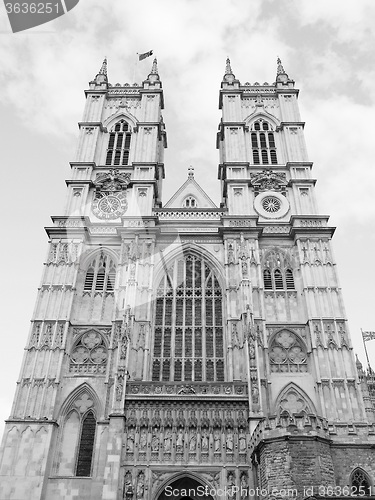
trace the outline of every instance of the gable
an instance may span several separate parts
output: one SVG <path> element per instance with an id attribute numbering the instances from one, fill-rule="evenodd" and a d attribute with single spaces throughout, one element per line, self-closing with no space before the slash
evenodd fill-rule
<path id="1" fill-rule="evenodd" d="M 187 180 L 176 192 L 165 205 L 164 208 L 174 208 L 178 209 L 187 208 L 210 209 L 217 208 L 217 207 L 211 199 L 200 186 L 195 180 L 193 174 L 189 173 L 189 176 Z M 195 206 L 185 206 L 185 200 L 190 197 L 195 200 Z"/>

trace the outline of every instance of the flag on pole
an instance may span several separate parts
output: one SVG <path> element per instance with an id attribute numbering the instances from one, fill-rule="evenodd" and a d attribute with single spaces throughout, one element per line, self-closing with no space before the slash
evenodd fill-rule
<path id="1" fill-rule="evenodd" d="M 366 342 L 367 341 L 374 340 L 375 338 L 375 331 L 362 331 L 363 340 Z"/>
<path id="2" fill-rule="evenodd" d="M 139 54 L 139 61 L 140 61 L 152 55 L 153 54 L 153 50 L 151 50 L 145 53 Z"/>

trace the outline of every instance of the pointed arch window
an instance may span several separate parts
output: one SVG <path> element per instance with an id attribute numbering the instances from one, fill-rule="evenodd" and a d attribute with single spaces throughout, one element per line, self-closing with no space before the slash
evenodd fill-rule
<path id="1" fill-rule="evenodd" d="M 294 281 L 293 272 L 290 268 L 284 269 L 276 268 L 272 273 L 270 269 L 265 269 L 263 272 L 263 282 L 265 290 L 295 290 L 295 286 Z"/>
<path id="2" fill-rule="evenodd" d="M 121 120 L 115 124 L 110 133 L 106 157 L 106 165 L 123 166 L 128 165 L 129 159 L 131 140 L 131 131 L 129 125 L 125 120 Z"/>
<path id="3" fill-rule="evenodd" d="M 112 293 L 114 292 L 116 269 L 114 262 L 106 254 L 101 254 L 98 258 L 94 259 L 90 264 L 85 276 L 83 291 L 85 293 L 101 292 Z"/>
<path id="4" fill-rule="evenodd" d="M 215 274 L 203 257 L 187 254 L 176 260 L 162 279 L 158 287 L 155 308 L 155 322 L 153 354 L 152 379 L 156 381 L 224 381 L 224 360 L 222 304 L 223 296 L 221 287 Z"/>
<path id="5" fill-rule="evenodd" d="M 270 270 L 266 269 L 263 273 L 264 281 L 264 287 L 265 289 L 272 290 L 272 283 L 271 274 Z"/>
<path id="6" fill-rule="evenodd" d="M 183 202 L 183 207 L 186 208 L 197 208 L 197 203 L 196 199 L 193 196 L 189 196 L 185 198 Z"/>
<path id="7" fill-rule="evenodd" d="M 351 494 L 354 495 L 364 496 L 371 495 L 371 482 L 368 476 L 362 468 L 356 468 L 352 473 L 350 478 L 351 488 Z"/>
<path id="8" fill-rule="evenodd" d="M 258 120 L 253 125 L 251 135 L 251 141 L 253 164 L 261 164 L 266 165 L 278 163 L 277 156 L 274 133 L 272 131 L 272 127 L 266 120 Z"/>
<path id="9" fill-rule="evenodd" d="M 91 476 L 91 468 L 93 455 L 95 435 L 96 425 L 96 420 L 94 415 L 92 411 L 89 411 L 82 420 L 79 444 L 77 456 L 76 476 Z"/>
<path id="10" fill-rule="evenodd" d="M 274 278 L 275 288 L 279 290 L 284 288 L 283 281 L 283 277 L 281 272 L 280 269 L 276 269 L 274 272 Z"/>
<path id="11" fill-rule="evenodd" d="M 286 283 L 286 288 L 289 289 L 295 289 L 293 273 L 291 269 L 286 269 L 285 273 Z"/>

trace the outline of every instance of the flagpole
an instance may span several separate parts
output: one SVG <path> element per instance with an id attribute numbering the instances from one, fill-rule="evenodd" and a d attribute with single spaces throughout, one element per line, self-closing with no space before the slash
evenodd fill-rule
<path id="1" fill-rule="evenodd" d="M 135 82 L 136 76 L 136 72 L 137 68 L 139 55 L 137 51 L 136 55 L 136 59 L 134 67 L 133 82 L 130 83 L 134 84 Z"/>
<path id="2" fill-rule="evenodd" d="M 363 331 L 361 327 L 362 341 L 363 339 L 363 341 L 366 357 L 368 365 L 368 370 L 369 368 L 371 372 L 372 371 L 370 365 L 368 353 L 366 345 L 366 342 L 363 335 Z"/>

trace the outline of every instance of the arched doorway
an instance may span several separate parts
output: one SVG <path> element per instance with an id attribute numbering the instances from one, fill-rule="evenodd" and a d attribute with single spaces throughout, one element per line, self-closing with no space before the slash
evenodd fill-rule
<path id="1" fill-rule="evenodd" d="M 165 486 L 164 488 L 157 498 L 157 500 L 213 500 L 213 497 L 209 494 L 210 488 L 204 484 L 191 477 L 187 476 L 183 476 L 178 478 L 174 481 Z"/>

